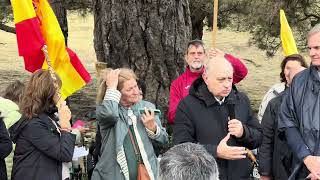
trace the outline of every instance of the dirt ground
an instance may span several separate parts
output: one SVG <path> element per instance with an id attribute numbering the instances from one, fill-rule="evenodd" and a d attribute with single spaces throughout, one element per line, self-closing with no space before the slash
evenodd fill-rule
<path id="1" fill-rule="evenodd" d="M 247 93 L 251 101 L 252 107 L 256 112 L 263 96 L 269 87 L 273 84 L 279 82 L 279 68 L 282 57 L 283 59 L 281 52 L 279 52 L 272 58 L 267 58 L 264 52 L 254 47 L 248 45 L 249 34 L 245 32 L 233 32 L 226 30 L 222 30 L 218 32 L 217 45 L 218 48 L 226 52 L 246 60 L 244 61 L 247 66 L 249 73 L 245 80 L 238 84 L 239 89 Z M 70 97 L 70 105 L 75 119 L 83 118 L 86 113 L 95 109 L 96 79 L 95 75 L 94 62 L 96 58 L 93 46 L 93 15 L 89 15 L 86 17 L 80 17 L 76 14 L 71 14 L 68 16 L 69 28 L 69 47 L 76 52 L 84 65 L 92 76 L 93 80 L 84 88 Z M 11 82 L 17 79 L 25 81 L 30 74 L 30 73 L 24 70 L 24 66 L 23 59 L 18 55 L 15 35 L 0 30 L 0 91 Z M 210 48 L 211 40 L 211 33 L 206 31 L 204 33 L 204 40 L 208 47 L 206 48 Z"/>

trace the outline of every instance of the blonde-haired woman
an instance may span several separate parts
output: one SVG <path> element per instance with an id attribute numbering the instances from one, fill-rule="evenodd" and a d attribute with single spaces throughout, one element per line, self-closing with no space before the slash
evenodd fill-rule
<path id="1" fill-rule="evenodd" d="M 101 135 L 102 139 L 101 156 L 94 170 L 92 178 L 94 180 L 114 179 L 121 180 L 135 180 L 137 176 L 137 162 L 139 158 L 142 161 L 151 180 L 156 179 L 159 165 L 151 143 L 151 139 L 164 144 L 168 141 L 168 136 L 164 128 L 162 127 L 158 116 L 152 110 L 156 108 L 152 103 L 141 100 L 140 91 L 137 84 L 136 77 L 133 71 L 129 69 L 122 68 L 105 73 L 104 80 L 106 91 L 102 91 L 104 94 L 104 99 L 96 108 L 97 119 L 100 127 Z M 145 112 L 140 115 L 139 111 L 140 108 L 145 108 Z M 139 156 L 135 154 L 135 144 L 139 152 Z M 104 84 L 100 87 L 103 88 Z"/>

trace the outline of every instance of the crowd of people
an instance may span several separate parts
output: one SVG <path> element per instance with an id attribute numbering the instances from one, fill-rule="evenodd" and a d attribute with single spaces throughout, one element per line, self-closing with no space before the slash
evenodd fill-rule
<path id="1" fill-rule="evenodd" d="M 88 179 L 97 180 L 202 180 L 245 180 L 258 178 L 262 180 L 307 179 L 316 180 L 320 178 L 320 23 L 309 31 L 307 38 L 311 63 L 309 67 L 302 55 L 294 54 L 284 57 L 280 67 L 280 82 L 271 87 L 263 99 L 257 117 L 252 110 L 248 96 L 237 89 L 236 84 L 246 77 L 248 71 L 244 63 L 239 59 L 218 49 L 205 50 L 204 42 L 194 39 L 187 44 L 185 56 L 186 71 L 171 83 L 167 118 L 173 129 L 172 137 L 174 146 L 157 157 L 152 143 L 168 144 L 170 138 L 160 119 L 162 114 L 153 103 L 144 100 L 143 95 L 145 90 L 131 69 L 125 68 L 103 70 L 100 74 L 100 83 L 97 93 L 97 104 L 95 114 L 97 122 L 97 135 L 95 149 L 94 167 Z M 59 92 L 61 81 L 58 76 L 54 80 L 49 70 L 36 70 L 25 84 L 16 80 L 3 91 L 0 104 L 0 179 L 25 180 L 71 180 L 70 173 L 72 159 L 77 140 L 83 130 L 72 128 L 71 121 L 72 114 L 66 102 L 62 101 Z M 257 162 L 251 150 L 256 150 Z M 253 172 L 256 167 L 261 177 Z"/>

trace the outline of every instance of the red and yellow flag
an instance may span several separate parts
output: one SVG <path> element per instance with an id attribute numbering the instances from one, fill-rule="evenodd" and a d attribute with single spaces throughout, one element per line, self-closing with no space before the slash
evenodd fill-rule
<path id="1" fill-rule="evenodd" d="M 11 0 L 13 10 L 15 26 L 16 26 L 17 44 L 18 42 L 19 55 L 24 57 L 25 69 L 31 72 L 41 68 L 46 69 L 48 68 L 44 55 L 41 49 L 44 45 L 47 45 L 52 67 L 62 80 L 61 94 L 64 99 L 76 91 L 80 89 L 91 80 L 90 74 L 86 70 L 75 53 L 65 46 L 65 42 L 64 37 L 56 17 L 47 0 Z"/>
<path id="2" fill-rule="evenodd" d="M 280 24 L 281 26 L 280 31 L 280 35 L 283 51 L 284 55 L 287 56 L 294 54 L 298 54 L 298 52 L 294 38 L 290 27 L 288 22 L 287 21 L 284 11 L 281 8 L 280 13 Z"/>

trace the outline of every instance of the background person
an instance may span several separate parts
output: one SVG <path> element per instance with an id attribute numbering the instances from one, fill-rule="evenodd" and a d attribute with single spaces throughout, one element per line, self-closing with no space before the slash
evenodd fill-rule
<path id="1" fill-rule="evenodd" d="M 306 63 L 303 57 L 296 54 L 285 57 L 281 64 L 282 71 L 281 76 L 286 85 L 286 90 L 282 92 L 276 97 L 270 100 L 267 107 L 262 119 L 261 123 L 263 130 L 263 139 L 262 144 L 259 149 L 259 172 L 261 176 L 260 180 L 270 180 L 272 179 L 277 180 L 288 179 L 292 171 L 291 167 L 292 163 L 292 152 L 283 138 L 279 138 L 278 124 L 279 112 L 280 106 L 287 90 L 291 83 L 294 76 L 298 73 L 306 68 Z"/>
<path id="2" fill-rule="evenodd" d="M 17 80 L 8 85 L 2 93 L 2 97 L 0 97 L 0 111 L 2 112 L 3 120 L 7 129 L 8 129 L 14 124 L 21 118 L 21 115 L 19 111 L 19 107 L 18 105 L 22 96 L 25 86 L 21 81 Z M 7 174 L 9 180 L 11 179 L 11 175 L 13 162 L 13 158 L 15 145 L 13 143 L 12 151 L 5 159 L 6 164 Z"/>
<path id="3" fill-rule="evenodd" d="M 190 143 L 183 143 L 174 146 L 165 153 L 163 155 L 161 159 L 160 164 L 158 180 L 193 180 L 197 179 L 206 180 L 219 180 L 219 174 L 217 164 L 213 156 L 209 154 L 203 146 L 198 144 Z"/>
<path id="4" fill-rule="evenodd" d="M 184 98 L 189 94 L 189 90 L 192 84 L 196 79 L 202 75 L 203 71 L 203 64 L 207 57 L 205 50 L 204 43 L 200 40 L 193 40 L 188 43 L 186 52 L 185 57 L 186 64 L 187 64 L 185 72 L 182 74 L 171 83 L 170 90 L 169 102 L 168 113 L 168 123 L 173 125 L 174 121 L 177 107 L 180 101 Z M 216 57 L 225 57 L 232 65 L 234 69 L 233 81 L 234 85 L 246 77 L 248 71 L 245 65 L 241 61 L 240 59 L 236 58 L 229 54 L 225 54 L 225 53 L 218 49 L 213 49 L 215 50 L 210 50 L 208 54 L 209 58 Z"/>
<path id="5" fill-rule="evenodd" d="M 0 110 L 0 179 L 5 180 L 7 180 L 7 174 L 6 169 L 5 158 L 9 155 L 12 150 L 12 143 L 9 137 L 9 135 L 4 123 L 3 118 L 1 115 L 2 114 Z"/>

